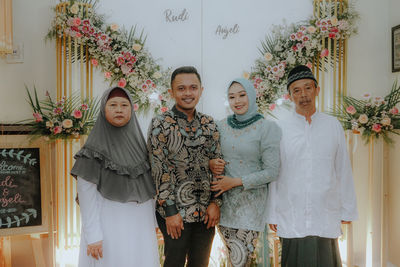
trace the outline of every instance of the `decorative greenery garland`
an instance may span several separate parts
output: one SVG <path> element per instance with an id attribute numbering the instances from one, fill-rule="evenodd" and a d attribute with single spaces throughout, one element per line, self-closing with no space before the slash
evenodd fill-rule
<path id="1" fill-rule="evenodd" d="M 319 56 L 322 60 L 326 60 L 330 53 L 328 50 L 328 43 L 333 41 L 349 38 L 352 34 L 357 32 L 355 21 L 359 16 L 353 7 L 345 7 L 342 13 L 336 17 L 329 14 L 334 14 L 334 10 L 338 8 L 339 2 L 333 1 L 331 2 L 321 2 L 320 10 L 322 14 L 328 14 L 327 16 L 319 19 L 313 17 L 306 21 L 297 24 L 274 26 L 270 35 L 267 35 L 260 50 L 262 57 L 257 59 L 251 73 L 246 73 L 245 77 L 252 80 L 257 91 L 257 103 L 261 112 L 266 113 L 274 109 L 276 101 L 283 96 L 287 99 L 286 90 L 288 71 L 297 65 L 302 64 L 311 67 L 314 58 Z M 325 38 L 325 46 L 322 45 Z"/>
<path id="2" fill-rule="evenodd" d="M 34 219 L 35 218 L 37 217 L 37 213 L 36 209 L 30 208 L 31 209 L 26 209 L 26 212 L 22 212 L 20 216 L 22 217 L 20 217 L 16 215 L 13 216 L 14 220 L 10 219 L 12 218 L 8 216 L 6 218 L 6 222 L 2 222 L 1 217 L 0 220 L 0 228 L 4 227 L 2 226 L 7 226 L 7 228 L 10 228 L 14 223 L 18 227 L 22 224 L 20 223 L 25 221 L 25 225 L 26 224 L 29 222 L 31 215 Z"/>
<path id="3" fill-rule="evenodd" d="M 77 40 L 88 48 L 91 58 L 91 63 L 103 71 L 105 79 L 114 84 L 127 89 L 131 93 L 134 103 L 134 110 L 139 111 L 146 111 L 151 109 L 157 112 L 165 112 L 168 108 L 171 100 L 168 93 L 169 83 L 169 70 L 162 70 L 145 47 L 145 39 L 142 33 L 137 37 L 136 27 L 131 29 L 129 32 L 115 24 L 106 25 L 105 21 L 105 17 L 96 13 L 95 2 L 92 8 L 87 9 L 74 0 L 69 0 L 65 12 L 57 12 L 52 22 L 52 25 L 45 39 L 53 39 L 64 36 L 69 36 Z M 71 57 L 75 51 L 67 51 Z"/>
<path id="4" fill-rule="evenodd" d="M 9 157 L 12 158 L 17 158 L 17 160 L 21 160 L 22 157 L 23 159 L 23 163 L 26 164 L 28 163 L 29 165 L 34 166 L 37 162 L 38 161 L 34 158 L 31 158 L 31 154 L 29 154 L 23 155 L 24 150 L 20 150 L 18 153 L 14 152 L 14 149 L 8 149 L 10 150 L 5 149 L 4 148 L 0 154 L 0 155 L 5 158 Z"/>

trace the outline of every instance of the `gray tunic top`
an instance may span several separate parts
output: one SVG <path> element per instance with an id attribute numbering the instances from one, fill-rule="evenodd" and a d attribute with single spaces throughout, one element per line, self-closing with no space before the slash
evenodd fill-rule
<path id="1" fill-rule="evenodd" d="M 221 214 L 220 225 L 238 229 L 243 229 L 260 231 L 264 230 L 265 223 L 267 192 L 267 187 L 268 183 L 277 179 L 280 165 L 280 146 L 281 131 L 276 123 L 265 119 L 261 119 L 250 125 L 241 129 L 235 129 L 228 125 L 227 120 L 225 119 L 216 123 L 220 132 L 221 148 L 224 160 L 230 163 L 225 166 L 225 175 L 231 177 L 241 177 L 243 186 L 233 188 L 223 194 L 223 204 L 221 208 Z"/>

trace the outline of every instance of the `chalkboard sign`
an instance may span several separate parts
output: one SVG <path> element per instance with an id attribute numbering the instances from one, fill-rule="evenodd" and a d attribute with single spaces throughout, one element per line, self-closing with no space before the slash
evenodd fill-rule
<path id="1" fill-rule="evenodd" d="M 0 230 L 3 229 L 17 228 L 29 226 L 37 226 L 42 224 L 41 192 L 40 169 L 40 148 L 0 148 Z"/>

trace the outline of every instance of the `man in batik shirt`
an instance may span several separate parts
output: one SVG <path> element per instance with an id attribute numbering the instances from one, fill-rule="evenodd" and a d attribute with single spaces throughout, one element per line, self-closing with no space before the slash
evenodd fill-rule
<path id="1" fill-rule="evenodd" d="M 221 157 L 219 141 L 219 135 L 212 117 L 197 112 L 195 108 L 203 92 L 200 76 L 194 67 L 181 67 L 172 72 L 170 93 L 176 103 L 171 110 L 153 118 L 149 129 L 148 146 L 153 177 L 156 185 L 157 192 L 156 217 L 165 241 L 164 251 L 165 257 L 164 267 L 183 267 L 187 258 L 187 266 L 208 266 L 210 252 L 215 230 L 215 225 L 219 222 L 221 200 L 214 197 L 210 190 L 210 183 L 212 179 L 212 175 L 209 169 L 209 160 Z"/>

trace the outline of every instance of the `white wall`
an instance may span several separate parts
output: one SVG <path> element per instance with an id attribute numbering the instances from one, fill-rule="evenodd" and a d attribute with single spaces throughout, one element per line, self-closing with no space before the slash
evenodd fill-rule
<path id="1" fill-rule="evenodd" d="M 400 138 L 396 137 L 396 145 L 390 148 L 389 153 L 389 174 L 388 178 L 389 192 L 388 204 L 390 210 L 388 226 L 389 234 L 388 247 L 389 245 L 388 260 L 397 266 L 400 266 L 400 256 L 399 252 L 400 244 L 400 232 L 399 228 L 400 222 L 400 170 L 399 165 L 400 155 L 399 153 L 400 149 L 399 141 L 400 143 Z M 400 24 L 400 17 L 399 13 L 400 7 L 400 1 L 396 0 L 389 0 L 389 23 L 388 27 L 389 29 Z M 400 74 L 399 72 L 390 74 L 393 81 L 399 78 Z"/>
<path id="2" fill-rule="evenodd" d="M 30 117 L 32 113 L 26 100 L 25 84 L 31 88 L 36 85 L 43 95 L 46 90 L 55 93 L 56 83 L 55 43 L 45 43 L 44 38 L 49 27 L 52 16 L 50 9 L 56 1 L 52 0 L 31 1 L 13 0 L 13 23 L 14 43 L 23 43 L 24 47 L 24 63 L 11 64 L 7 64 L 5 59 L 0 59 L 0 123 L 7 123 L 19 121 Z"/>
<path id="3" fill-rule="evenodd" d="M 163 66 L 172 68 L 188 64 L 197 66 L 203 77 L 205 89 L 200 109 L 220 119 L 227 113 L 223 101 L 227 84 L 229 80 L 241 75 L 244 70 L 249 71 L 255 59 L 260 55 L 257 49 L 272 23 L 281 24 L 283 18 L 294 22 L 308 17 L 312 14 L 311 0 L 290 0 L 274 1 L 270 0 L 230 1 L 226 0 L 214 1 L 210 0 L 196 1 L 172 0 L 125 1 L 121 0 L 110 1 L 101 0 L 98 12 L 108 14 L 108 22 L 114 22 L 127 27 L 136 24 L 148 34 L 147 45 L 155 58 L 163 58 L 160 62 Z M 42 97 L 47 90 L 54 95 L 56 86 L 55 71 L 56 67 L 55 56 L 55 44 L 51 42 L 46 44 L 43 39 L 49 27 L 53 14 L 50 10 L 57 0 L 26 1 L 22 0 L 13 0 L 14 18 L 14 43 L 24 43 L 24 64 L 7 64 L 4 59 L 0 59 L 0 123 L 10 123 L 31 117 L 31 111 L 25 100 L 24 83 L 31 88 L 35 83 Z M 391 74 L 391 66 L 390 27 L 400 24 L 400 2 L 396 0 L 358 0 L 355 6 L 361 16 L 359 24 L 359 34 L 350 39 L 348 53 L 348 93 L 358 98 L 363 92 L 370 92 L 376 95 L 386 95 L 398 74 Z M 365 217 L 366 200 L 365 173 L 362 167 L 366 157 L 358 157 L 359 168 L 355 170 L 355 175 L 360 215 L 360 220 L 354 224 L 354 263 L 359 266 L 365 266 Z M 164 11 L 169 8 L 177 15 L 185 8 L 188 10 L 188 19 L 182 22 L 168 23 L 165 19 Z M 215 34 L 217 26 L 232 26 L 239 24 L 239 33 L 229 36 L 225 39 Z M 95 80 L 95 93 L 99 94 L 109 86 L 104 82 L 101 74 L 97 72 Z M 141 120 L 143 130 L 146 131 L 149 118 L 144 116 Z M 393 255 L 399 249 L 392 247 Z M 360 155 L 365 151 L 360 148 Z"/>
<path id="4" fill-rule="evenodd" d="M 391 68 L 390 61 L 390 31 L 388 14 L 389 10 L 388 1 L 363 0 L 356 2 L 356 10 L 360 13 L 359 30 L 359 34 L 349 39 L 348 68 L 348 91 L 350 95 L 360 98 L 363 93 L 368 92 L 376 96 L 385 96 L 391 88 L 392 82 L 390 72 Z M 354 167 L 353 171 L 355 180 L 359 213 L 359 220 L 353 224 L 354 240 L 354 254 L 353 263 L 357 266 L 381 266 L 380 260 L 381 254 L 380 247 L 381 243 L 380 232 L 381 227 L 380 222 L 380 202 L 379 198 L 374 198 L 373 215 L 373 226 L 372 251 L 366 252 L 367 224 L 369 198 L 368 177 L 368 146 L 364 146 L 360 139 L 358 148 L 354 156 Z M 376 160 L 374 171 L 379 172 L 382 168 L 380 160 L 383 155 L 381 150 L 376 147 L 374 156 Z M 377 182 L 381 177 L 377 173 L 374 177 L 375 193 L 379 194 L 381 185 Z M 372 259 L 371 265 L 368 265 L 366 258 Z"/>

